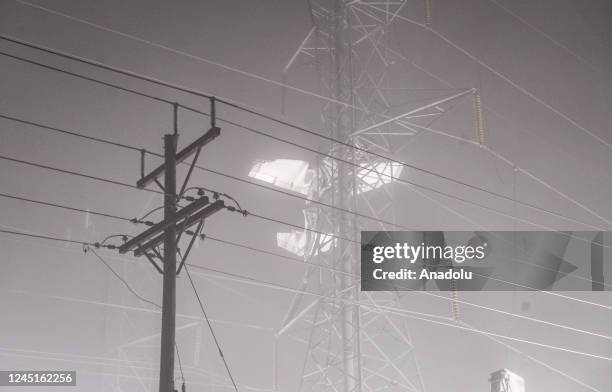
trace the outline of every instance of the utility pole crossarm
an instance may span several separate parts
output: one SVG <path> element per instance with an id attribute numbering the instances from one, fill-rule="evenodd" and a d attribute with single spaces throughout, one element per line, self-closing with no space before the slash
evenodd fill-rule
<path id="1" fill-rule="evenodd" d="M 193 142 L 176 154 L 176 164 L 179 164 L 220 135 L 220 128 L 214 126 L 205 133 L 205 134 Z M 155 180 L 165 172 L 165 162 L 145 176 L 138 180 L 136 184 L 138 188 L 143 188 Z"/>
<path id="2" fill-rule="evenodd" d="M 152 226 L 140 234 L 123 244 L 119 248 L 119 252 L 123 254 L 141 246 L 144 248 L 143 243 L 164 230 L 171 225 L 188 216 L 209 204 L 209 199 L 205 196 L 190 204 L 174 214 L 173 218 L 170 220 L 166 219 Z"/>
<path id="3" fill-rule="evenodd" d="M 226 207 L 222 200 L 218 200 L 190 216 L 175 225 L 182 231 L 183 231 L 198 223 L 200 220 L 205 219 L 222 209 Z M 146 253 L 150 249 L 155 247 L 163 242 L 164 238 L 164 234 L 162 233 L 152 239 L 139 247 L 134 252 L 134 256 L 138 257 Z"/>

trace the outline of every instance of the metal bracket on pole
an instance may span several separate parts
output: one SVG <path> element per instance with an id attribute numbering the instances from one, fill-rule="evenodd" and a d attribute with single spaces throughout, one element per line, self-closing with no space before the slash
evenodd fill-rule
<path id="1" fill-rule="evenodd" d="M 210 96 L 210 122 L 211 128 L 215 128 L 216 126 L 216 99 L 213 95 L 211 98 Z"/>
<path id="2" fill-rule="evenodd" d="M 197 228 L 191 238 L 186 251 L 184 255 L 181 257 L 181 261 L 178 269 L 177 270 L 177 275 L 179 275 L 182 269 L 191 250 L 193 245 L 199 234 L 203 226 L 204 222 L 203 218 L 199 223 Z"/>
<path id="3" fill-rule="evenodd" d="M 141 178 L 145 176 L 145 159 L 146 151 L 145 149 L 141 149 L 140 152 L 141 153 L 140 160 L 140 168 Z"/>
<path id="4" fill-rule="evenodd" d="M 199 147 L 196 152 L 192 162 L 190 165 L 188 172 L 183 182 L 183 184 L 179 193 L 180 196 L 182 196 L 186 188 L 188 182 L 191 176 L 196 163 L 198 159 L 199 155 L 201 151 L 201 147 Z"/>
<path id="5" fill-rule="evenodd" d="M 173 132 L 178 138 L 178 114 L 179 104 L 175 102 L 173 105 Z"/>
<path id="6" fill-rule="evenodd" d="M 147 252 L 143 252 L 143 253 L 151 264 L 152 264 L 159 273 L 163 275 L 163 273 L 164 273 L 162 269 L 152 257 Z M 163 260 L 160 255 L 159 254 L 160 260 Z M 140 250 L 140 245 L 139 248 Z"/>

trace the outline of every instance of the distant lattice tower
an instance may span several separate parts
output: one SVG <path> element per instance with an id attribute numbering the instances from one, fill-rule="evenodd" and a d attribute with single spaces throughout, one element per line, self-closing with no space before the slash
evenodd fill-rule
<path id="1" fill-rule="evenodd" d="M 284 70 L 291 70 L 294 65 L 312 61 L 319 77 L 320 94 L 330 98 L 323 107 L 321 115 L 327 135 L 339 141 L 328 146 L 329 154 L 341 160 L 322 158 L 311 168 L 315 174 L 308 195 L 313 199 L 339 207 L 333 210 L 308 201 L 304 210 L 305 225 L 312 232 L 282 234 L 279 245 L 290 251 L 299 246 L 299 255 L 312 265 L 305 274 L 300 290 L 316 292 L 321 298 L 309 298 L 300 293 L 296 294 L 278 331 L 278 338 L 285 336 L 305 344 L 306 352 L 299 391 L 363 392 L 383 390 L 421 392 L 425 391 L 408 326 L 403 318 L 384 312 L 362 311 L 363 306 L 399 306 L 401 292 L 359 293 L 359 233 L 365 223 L 342 211 L 362 209 L 378 220 L 375 229 L 388 230 L 395 228 L 381 222 L 395 220 L 395 200 L 391 178 L 401 176 L 402 167 L 379 157 L 395 155 L 433 119 L 443 117 L 457 101 L 474 95 L 474 90 L 455 91 L 421 99 L 417 106 L 404 96 L 411 86 L 398 64 L 406 59 L 389 46 L 390 34 L 397 15 L 412 3 L 407 0 L 392 1 L 310 0 L 309 5 L 313 26 Z M 352 149 L 350 145 L 358 146 L 360 150 Z M 378 156 L 363 151 L 376 152 Z"/>
<path id="2" fill-rule="evenodd" d="M 489 380 L 491 384 L 491 392 L 525 392 L 525 383 L 523 378 L 512 372 L 506 369 L 502 369 L 492 373 Z"/>

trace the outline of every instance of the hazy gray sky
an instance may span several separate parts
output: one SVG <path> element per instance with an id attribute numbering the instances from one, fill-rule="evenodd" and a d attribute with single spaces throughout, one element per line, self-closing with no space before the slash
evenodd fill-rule
<path id="1" fill-rule="evenodd" d="M 487 146 L 543 181 L 546 186 L 477 146 L 426 132 L 413 137 L 397 158 L 568 216 L 594 227 L 610 230 L 612 217 L 611 144 L 612 4 L 603 0 L 432 0 L 432 27 L 450 41 L 400 19 L 393 24 L 389 47 L 409 59 L 392 65 L 394 85 L 434 91 L 409 90 L 395 109 L 399 112 L 448 93 L 439 89 L 479 87 L 484 104 Z M 50 1 L 29 3 L 0 0 L 0 33 L 223 97 L 322 131 L 322 100 L 293 90 L 285 91 L 285 113 L 281 113 L 283 89 L 267 80 L 282 82 L 283 68 L 312 26 L 307 1 Z M 92 255 L 84 255 L 80 247 L 1 235 L 0 369 L 77 369 L 79 381 L 75 391 L 156 390 L 159 316 L 149 305 L 138 300 Z M 170 106 L 0 56 L 0 113 L 162 152 L 162 135 L 172 129 L 172 114 Z M 611 389 L 610 362 L 510 341 L 524 356 L 475 333 L 406 319 L 427 391 L 488 391 L 488 373 L 506 366 L 525 377 L 528 391 L 572 392 L 589 390 L 526 358 L 527 354 L 604 392 Z M 271 389 L 274 334 L 292 298 L 292 292 L 219 279 L 219 274 L 193 269 L 197 284 L 241 391 Z M 519 216 L 523 222 L 428 192 L 439 204 L 395 183 L 397 222 L 417 228 L 477 230 L 474 223 L 492 229 L 534 229 L 525 220 L 559 229 L 586 230 L 585 225 L 467 190 L 407 169 L 402 176 Z M 0 120 L 0 154 L 135 184 L 139 170 L 139 153 Z M 3 161 L 0 171 L 1 192 L 132 218 L 161 205 L 161 196 Z M 609 294 L 572 292 L 567 295 L 607 305 L 600 307 L 541 293 L 459 293 L 461 300 L 609 335 L 612 299 Z M 115 233 L 137 234 L 141 226 L 2 198 L 0 205 L 2 228 L 95 242 Z M 185 275 L 178 280 L 178 341 L 188 382 L 204 384 L 195 390 L 227 390 L 210 384 L 227 382 L 224 371 Z M 317 156 L 222 124 L 222 135 L 202 152 L 201 165 L 244 179 L 255 160 L 286 158 L 315 162 Z M 305 269 L 298 264 L 205 240 L 194 250 L 190 263 L 296 288 Z M 461 305 L 461 318 L 478 329 L 611 357 L 611 341 Z M 232 194 L 248 210 L 303 225 L 302 201 L 198 170 L 192 183 Z M 206 101 L 1 41 L 0 50 L 209 110 Z M 205 233 L 276 252 L 276 233 L 288 228 L 223 211 L 206 223 Z M 143 297 L 161 301 L 161 278 L 148 262 L 103 251 L 102 255 Z M 219 115 L 322 151 L 329 147 L 319 139 L 220 105 Z M 289 339 L 280 341 L 280 390 L 296 391 L 304 358 L 304 345 Z M 463 100 L 434 127 L 457 137 L 474 139 L 472 101 Z M 400 299 L 405 309 L 452 317 L 450 302 L 411 292 Z M 316 94 L 318 77 L 314 65 L 302 62 L 287 75 L 287 83 Z M 208 129 L 208 119 L 183 111 L 180 118 L 181 147 Z M 93 27 L 50 11 L 62 13 L 213 61 L 208 63 Z M 422 0 L 409 1 L 400 16 L 423 21 Z M 148 336 L 152 338 L 118 351 L 117 346 Z M 148 168 L 159 162 L 148 157 Z"/>

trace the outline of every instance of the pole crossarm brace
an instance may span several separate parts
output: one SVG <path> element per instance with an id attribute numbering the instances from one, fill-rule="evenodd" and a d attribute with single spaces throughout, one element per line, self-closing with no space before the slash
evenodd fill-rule
<path id="1" fill-rule="evenodd" d="M 169 220 L 164 220 L 152 226 L 140 234 L 119 246 L 119 253 L 124 254 L 136 248 L 146 249 L 141 244 L 162 232 L 173 224 L 175 224 L 180 220 L 196 212 L 210 203 L 209 197 L 203 196 L 175 213 L 173 218 Z"/>
<path id="2" fill-rule="evenodd" d="M 213 126 L 202 136 L 193 142 L 176 154 L 176 163 L 179 164 L 202 148 L 210 142 L 220 135 L 220 128 Z M 138 188 L 143 188 L 155 180 L 164 173 L 165 168 L 165 164 L 162 164 L 145 176 L 138 180 L 136 184 Z"/>
<path id="3" fill-rule="evenodd" d="M 225 208 L 224 200 L 218 200 L 213 203 L 187 217 L 182 221 L 177 223 L 176 226 L 182 231 L 187 229 L 212 215 L 220 210 Z M 138 257 L 144 254 L 148 250 L 153 248 L 162 243 L 164 239 L 164 234 L 163 232 L 146 243 L 139 247 L 134 252 L 134 256 Z"/>

